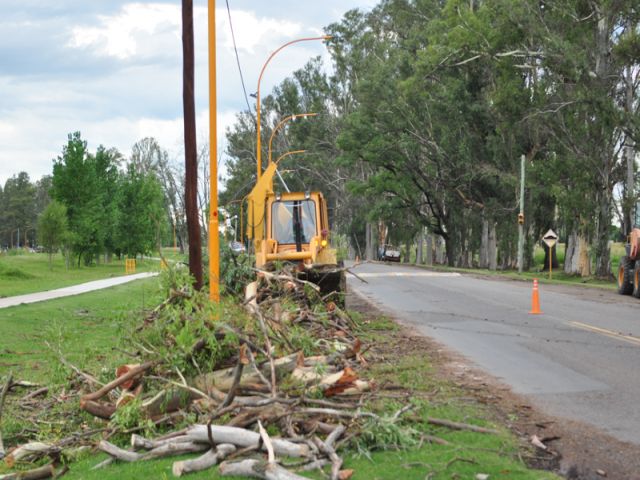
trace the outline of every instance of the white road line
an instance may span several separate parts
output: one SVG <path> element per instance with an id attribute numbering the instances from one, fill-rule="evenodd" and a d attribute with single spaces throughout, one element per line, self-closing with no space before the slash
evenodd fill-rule
<path id="1" fill-rule="evenodd" d="M 627 342 L 636 345 L 640 345 L 640 338 L 629 335 L 625 335 L 614 331 L 575 321 L 570 321 L 569 324 L 581 329 L 586 330 L 616 339 L 618 340 Z"/>
<path id="2" fill-rule="evenodd" d="M 368 272 L 361 273 L 357 273 L 359 277 L 367 278 L 388 277 L 459 277 L 462 275 L 460 273 L 452 272 L 386 272 L 382 273 Z"/>

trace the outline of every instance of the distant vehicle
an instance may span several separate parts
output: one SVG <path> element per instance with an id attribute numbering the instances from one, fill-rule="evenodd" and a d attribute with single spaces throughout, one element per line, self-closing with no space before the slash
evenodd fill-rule
<path id="1" fill-rule="evenodd" d="M 392 245 L 382 245 L 378 250 L 378 260 L 381 261 L 400 262 L 401 258 L 401 254 L 399 249 L 398 249 Z"/>
<path id="2" fill-rule="evenodd" d="M 237 241 L 233 241 L 229 243 L 230 250 L 231 249 L 235 254 L 245 253 L 245 247 L 241 242 Z"/>

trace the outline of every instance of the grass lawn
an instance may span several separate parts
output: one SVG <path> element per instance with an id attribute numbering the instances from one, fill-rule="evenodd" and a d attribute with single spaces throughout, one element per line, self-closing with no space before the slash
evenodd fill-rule
<path id="1" fill-rule="evenodd" d="M 180 253 L 180 249 L 175 249 L 171 246 L 172 247 L 163 247 L 161 252 L 164 257 L 168 260 L 180 262 L 188 262 L 188 255 L 185 253 Z"/>
<path id="2" fill-rule="evenodd" d="M 109 364 L 115 364 L 125 358 L 111 347 L 118 346 L 124 322 L 129 322 L 129 312 L 152 306 L 159 301 L 157 279 L 151 278 L 94 292 L 43 302 L 0 309 L 0 377 L 12 370 L 16 378 L 37 382 L 49 382 L 53 379 L 62 379 L 64 375 L 57 355 L 46 346 L 45 341 L 64 354 L 66 358 L 80 368 L 93 372 L 102 372 L 106 358 Z M 105 369 L 105 378 L 111 379 L 113 371 Z"/>
<path id="3" fill-rule="evenodd" d="M 101 279 L 125 275 L 124 260 L 115 259 L 110 263 L 97 265 L 66 268 L 63 256 L 59 254 L 54 256 L 52 269 L 49 268 L 48 254 L 25 253 L 17 255 L 0 255 L 0 297 L 6 297 L 55 289 Z M 159 263 L 155 260 L 138 261 L 136 272 L 143 272 L 159 268 Z"/>
<path id="4" fill-rule="evenodd" d="M 373 451 L 370 455 L 358 454 L 356 446 L 344 453 L 345 467 L 355 469 L 354 479 L 430 479 L 473 478 L 479 473 L 489 474 L 491 478 L 534 480 L 557 479 L 556 475 L 546 472 L 530 470 L 519 460 L 517 440 L 505 429 L 496 424 L 492 413 L 484 406 L 470 399 L 470 394 L 435 375 L 433 367 L 419 345 L 412 348 L 404 348 L 405 337 L 398 336 L 398 326 L 382 317 L 365 321 L 361 337 L 364 343 L 373 345 L 372 356 L 384 360 L 374 360 L 362 374 L 382 384 L 389 382 L 412 391 L 410 398 L 414 406 L 404 426 L 413 428 L 414 437 L 404 450 Z M 44 343 L 46 339 L 72 363 L 106 381 L 112 378 L 114 365 L 126 362 L 127 356 L 118 349 L 123 332 L 135 317 L 126 313 L 151 307 L 160 301 L 157 279 L 148 279 L 96 292 L 52 301 L 0 310 L 0 378 L 12 370 L 17 379 L 62 385 L 68 380 L 68 372 Z M 70 466 L 71 471 L 64 477 L 70 479 L 122 480 L 145 478 L 172 478 L 171 466 L 175 458 L 132 464 L 116 464 L 96 472 L 89 469 L 105 457 L 92 453 Z M 384 424 L 377 424 L 366 427 L 361 446 L 391 444 L 406 434 Z M 455 431 L 426 424 L 426 416 L 442 418 L 500 429 L 499 435 Z M 401 406 L 396 398 L 375 397 L 367 406 L 387 418 Z M 10 408 L 2 419 L 5 442 L 22 427 L 12 417 Z M 447 446 L 426 443 L 419 445 L 417 439 L 420 433 L 435 435 L 450 442 Z M 220 479 L 215 468 L 188 476 L 194 479 Z M 68 415 L 78 416 L 77 399 L 70 399 L 64 406 Z M 43 441 L 56 432 L 42 432 Z M 308 478 L 326 478 L 317 472 Z"/>

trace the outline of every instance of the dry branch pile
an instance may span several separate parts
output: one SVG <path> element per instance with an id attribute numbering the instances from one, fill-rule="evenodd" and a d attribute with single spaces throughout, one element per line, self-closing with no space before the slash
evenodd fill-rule
<path id="1" fill-rule="evenodd" d="M 4 461 L 10 466 L 52 459 L 50 463 L 30 473 L 12 474 L 0 478 L 47 478 L 64 472 L 55 472 L 81 449 L 96 448 L 108 454 L 110 458 L 94 468 L 102 468 L 114 461 L 135 462 L 188 453 L 201 453 L 199 457 L 174 462 L 173 472 L 177 476 L 219 465 L 221 475 L 241 475 L 258 478 L 277 479 L 304 478 L 297 473 L 327 466 L 332 479 L 348 479 L 353 472 L 343 469 L 339 449 L 360 432 L 363 421 L 378 418 L 376 414 L 363 410 L 364 396 L 376 388 L 373 381 L 360 378 L 358 372 L 366 362 L 356 323 L 334 302 L 321 297 L 314 285 L 300 280 L 286 271 L 262 273 L 244 304 L 247 314 L 235 311 L 233 320 L 227 311 L 213 311 L 202 294 L 174 284 L 166 300 L 143 318 L 129 340 L 137 361 L 118 368 L 112 381 L 103 384 L 93 376 L 72 365 L 60 355 L 61 361 L 73 372 L 75 389 L 43 398 L 48 387 L 37 388 L 19 399 L 20 404 L 34 412 L 34 417 L 51 402 L 71 402 L 94 418 L 95 429 L 83 422 L 80 430 L 54 442 L 24 442 L 9 451 Z M 139 432 L 159 428 L 168 433 L 152 439 L 139 436 Z M 116 445 L 128 431 L 131 436 L 131 445 L 125 449 Z"/>

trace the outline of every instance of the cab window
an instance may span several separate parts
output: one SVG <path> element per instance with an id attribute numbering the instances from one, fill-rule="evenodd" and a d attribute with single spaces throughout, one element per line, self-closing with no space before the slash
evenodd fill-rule
<path id="1" fill-rule="evenodd" d="M 296 244 L 296 231 L 300 230 L 300 243 L 309 243 L 312 237 L 316 235 L 315 201 L 311 200 L 297 200 L 293 201 L 277 201 L 272 204 L 272 238 L 281 244 Z"/>

